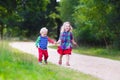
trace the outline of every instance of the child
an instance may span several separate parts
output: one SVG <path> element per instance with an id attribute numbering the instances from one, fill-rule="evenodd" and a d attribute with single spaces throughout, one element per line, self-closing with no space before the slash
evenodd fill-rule
<path id="1" fill-rule="evenodd" d="M 61 28 L 60 36 L 58 41 L 56 42 L 61 44 L 60 45 L 58 48 L 58 50 L 57 50 L 60 55 L 58 63 L 60 66 L 62 63 L 62 59 L 63 55 L 66 55 L 66 65 L 69 66 L 70 66 L 69 61 L 69 55 L 71 55 L 72 47 L 72 43 L 75 45 L 77 45 L 73 38 L 72 31 L 72 27 L 69 22 L 64 22 Z"/>
<path id="2" fill-rule="evenodd" d="M 49 40 L 50 43 L 54 43 L 53 39 L 52 41 L 47 35 L 48 31 L 48 29 L 44 27 L 42 29 L 41 27 L 40 34 L 40 35 L 37 39 L 35 44 L 38 49 L 39 54 L 38 59 L 38 60 L 41 65 L 42 61 L 42 57 L 44 56 L 44 60 L 45 64 L 47 64 L 48 54 L 47 48 L 48 42 Z"/>

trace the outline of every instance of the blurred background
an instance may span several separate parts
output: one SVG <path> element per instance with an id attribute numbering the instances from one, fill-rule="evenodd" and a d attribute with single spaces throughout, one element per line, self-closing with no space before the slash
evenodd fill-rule
<path id="1" fill-rule="evenodd" d="M 0 0 L 0 40 L 35 40 L 38 35 L 39 35 L 39 31 L 41 27 L 47 27 L 49 31 L 48 35 L 53 38 L 58 39 L 59 35 L 59 31 L 61 26 L 64 21 L 69 21 L 72 25 L 74 30 L 73 31 L 74 37 L 77 42 L 80 46 L 97 46 L 101 47 L 110 48 L 120 49 L 120 0 L 72 0 Z"/>

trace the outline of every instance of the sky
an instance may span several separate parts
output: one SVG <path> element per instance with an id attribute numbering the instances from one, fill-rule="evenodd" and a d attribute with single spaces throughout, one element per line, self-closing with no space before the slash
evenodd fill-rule
<path id="1" fill-rule="evenodd" d="M 57 0 L 58 3 L 60 0 Z"/>

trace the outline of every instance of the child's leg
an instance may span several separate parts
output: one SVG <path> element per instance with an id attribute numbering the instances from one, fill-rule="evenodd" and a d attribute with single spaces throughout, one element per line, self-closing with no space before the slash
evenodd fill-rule
<path id="1" fill-rule="evenodd" d="M 44 60 L 47 65 L 48 54 L 48 51 L 46 50 L 44 50 Z"/>
<path id="2" fill-rule="evenodd" d="M 66 54 L 66 65 L 69 66 L 70 66 L 69 61 L 70 57 L 69 54 Z"/>
<path id="3" fill-rule="evenodd" d="M 38 49 L 39 54 L 38 58 L 38 62 L 42 62 L 42 58 L 43 54 L 42 50 L 39 48 Z"/>
<path id="4" fill-rule="evenodd" d="M 60 54 L 59 61 L 60 62 L 58 62 L 60 66 L 62 63 L 62 59 L 63 55 Z"/>

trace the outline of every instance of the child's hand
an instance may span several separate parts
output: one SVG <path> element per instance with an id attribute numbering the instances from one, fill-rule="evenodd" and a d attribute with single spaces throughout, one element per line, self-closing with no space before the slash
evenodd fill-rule
<path id="1" fill-rule="evenodd" d="M 53 45 L 56 45 L 56 41 L 55 42 L 54 40 Z"/>
<path id="2" fill-rule="evenodd" d="M 73 44 L 74 46 L 78 46 L 78 45 L 75 41 Z"/>
<path id="3" fill-rule="evenodd" d="M 57 42 L 58 41 L 54 40 L 54 44 L 57 44 Z"/>
<path id="4" fill-rule="evenodd" d="M 74 46 L 78 46 L 78 45 L 74 40 L 73 38 L 72 42 Z"/>
<path id="5" fill-rule="evenodd" d="M 61 45 L 57 42 L 55 42 L 55 45 L 57 46 Z"/>

